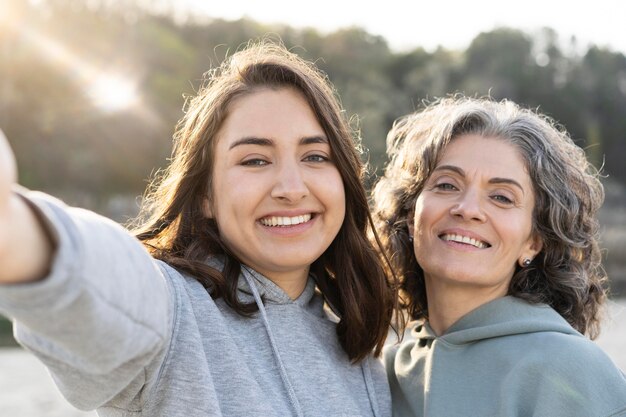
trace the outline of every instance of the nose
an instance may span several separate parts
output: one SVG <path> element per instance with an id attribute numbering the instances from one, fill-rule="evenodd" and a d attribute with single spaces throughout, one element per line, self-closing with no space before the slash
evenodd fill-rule
<path id="1" fill-rule="evenodd" d="M 274 185 L 271 192 L 271 197 L 289 203 L 295 203 L 303 199 L 309 195 L 309 189 L 307 185 L 305 177 L 303 173 L 296 164 L 288 164 L 283 166 L 278 170 Z"/>
<path id="2" fill-rule="evenodd" d="M 483 202 L 480 194 L 474 190 L 469 189 L 461 194 L 450 210 L 450 214 L 455 217 L 468 221 L 472 220 L 482 222 L 486 221 L 486 216 L 482 206 Z"/>

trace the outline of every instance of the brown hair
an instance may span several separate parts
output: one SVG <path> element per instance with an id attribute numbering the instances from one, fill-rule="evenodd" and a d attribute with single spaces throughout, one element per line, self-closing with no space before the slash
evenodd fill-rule
<path id="1" fill-rule="evenodd" d="M 257 310 L 256 304 L 242 304 L 236 296 L 241 264 L 221 238 L 215 221 L 203 215 L 203 202 L 208 198 L 210 205 L 217 196 L 212 193 L 212 172 L 216 136 L 229 111 L 230 104 L 236 99 L 264 88 L 293 88 L 304 96 L 329 140 L 332 156 L 343 180 L 346 197 L 346 214 L 339 232 L 330 246 L 310 267 L 322 295 L 338 310 L 340 318 L 337 328 L 338 339 L 351 360 L 360 361 L 374 351 L 378 355 L 382 348 L 390 322 L 395 300 L 377 251 L 367 239 L 367 231 L 373 224 L 368 208 L 367 197 L 361 182 L 364 171 L 352 131 L 333 89 L 326 77 L 310 63 L 301 59 L 281 46 L 266 41 L 251 45 L 236 53 L 207 75 L 207 82 L 190 102 L 185 115 L 179 123 L 175 134 L 172 162 L 165 172 L 160 175 L 149 192 L 143 210 L 145 221 L 136 231 L 136 235 L 148 248 L 154 256 L 193 276 L 207 288 L 213 298 L 221 298 L 239 314 L 249 316 Z M 225 263 L 223 271 L 218 271 L 205 264 L 209 256 L 224 256 Z"/>
<path id="2" fill-rule="evenodd" d="M 384 175 L 377 184 L 373 194 L 375 202 L 374 216 L 383 244 L 400 279 L 404 305 L 412 319 L 427 318 L 427 303 L 423 273 L 415 258 L 408 234 L 407 218 L 426 182 L 451 141 L 465 133 L 504 139 L 517 147 L 525 162 L 534 189 L 533 233 L 541 238 L 544 247 L 528 268 L 517 267 L 508 290 L 508 294 L 536 303 L 545 303 L 551 306 L 579 331 L 595 338 L 599 332 L 599 310 L 606 296 L 605 284 L 606 276 L 601 264 L 596 213 L 603 201 L 604 193 L 596 171 L 587 160 L 583 150 L 575 145 L 567 133 L 548 117 L 520 107 L 509 101 L 495 102 L 489 99 L 474 99 L 459 97 L 438 100 L 420 111 L 397 120 L 387 138 L 388 153 L 391 158 Z"/>

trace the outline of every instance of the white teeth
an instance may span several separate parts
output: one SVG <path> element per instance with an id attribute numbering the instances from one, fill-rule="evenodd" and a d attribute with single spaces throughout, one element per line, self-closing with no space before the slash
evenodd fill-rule
<path id="1" fill-rule="evenodd" d="M 281 217 L 273 216 L 260 219 L 260 223 L 264 225 L 273 227 L 278 226 L 291 226 L 296 225 L 307 222 L 311 219 L 312 215 L 310 214 L 301 215 L 292 217 Z"/>
<path id="2" fill-rule="evenodd" d="M 478 248 L 483 249 L 490 246 L 486 243 L 467 236 L 463 236 L 455 234 L 445 234 L 440 237 L 446 241 L 453 241 L 466 244 L 469 244 Z"/>

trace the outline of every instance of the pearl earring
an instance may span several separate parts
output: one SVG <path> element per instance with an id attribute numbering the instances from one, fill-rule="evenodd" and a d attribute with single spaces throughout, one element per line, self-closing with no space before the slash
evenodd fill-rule
<path id="1" fill-rule="evenodd" d="M 528 258 L 525 258 L 522 263 L 523 268 L 524 267 L 528 267 L 532 263 L 532 259 Z"/>

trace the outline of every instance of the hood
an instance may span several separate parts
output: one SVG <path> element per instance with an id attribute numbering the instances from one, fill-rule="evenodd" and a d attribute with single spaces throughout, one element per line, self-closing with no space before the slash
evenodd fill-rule
<path id="1" fill-rule="evenodd" d="M 422 340 L 422 344 L 427 344 L 437 338 L 453 345 L 460 345 L 497 337 L 546 331 L 547 332 L 555 332 L 582 336 L 567 321 L 548 305 L 542 304 L 532 304 L 512 296 L 505 296 L 492 301 L 479 307 L 465 315 L 455 323 L 442 335 L 438 338 L 427 322 L 417 325 L 412 332 L 413 337 Z"/>
<path id="2" fill-rule="evenodd" d="M 316 288 L 315 280 L 310 275 L 303 293 L 297 299 L 293 300 L 279 286 L 269 279 L 248 266 L 241 264 L 242 271 L 252 278 L 257 291 L 262 299 L 265 303 L 280 304 L 288 304 L 295 303 L 303 307 L 310 303 L 315 294 Z M 248 280 L 241 274 L 238 279 L 237 288 L 238 286 L 238 297 L 239 301 L 246 303 L 256 302 Z M 211 267 L 221 272 L 224 267 L 224 256 L 212 256 L 205 262 Z"/>
<path id="3" fill-rule="evenodd" d="M 242 270 L 248 273 L 254 280 L 254 284 L 259 294 L 265 303 L 282 304 L 289 304 L 293 303 L 305 307 L 313 298 L 316 289 L 315 280 L 309 275 L 307 283 L 301 295 L 295 300 L 291 299 L 287 293 L 272 281 L 253 269 L 242 264 Z M 246 302 L 255 301 L 248 281 L 241 276 L 238 281 L 239 299 Z"/>

